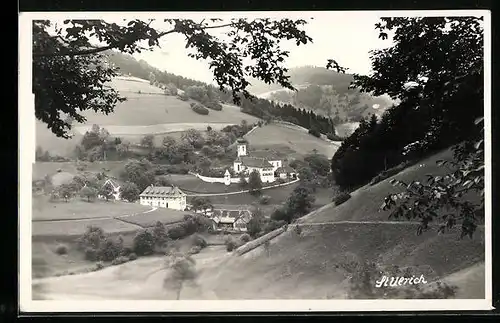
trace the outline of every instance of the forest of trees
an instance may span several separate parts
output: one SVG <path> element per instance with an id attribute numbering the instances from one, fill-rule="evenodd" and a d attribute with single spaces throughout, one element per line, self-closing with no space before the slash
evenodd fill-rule
<path id="1" fill-rule="evenodd" d="M 344 141 L 332 159 L 332 168 L 337 184 L 344 188 L 353 188 L 365 184 L 381 171 L 409 160 L 418 159 L 443 149 L 479 136 L 481 129 L 474 125 L 474 120 L 483 115 L 483 67 L 482 30 L 477 19 L 471 18 L 427 18 L 418 20 L 407 19 L 396 22 L 388 27 L 397 29 L 398 40 L 393 47 L 375 52 L 372 58 L 372 63 L 375 73 L 373 77 L 355 76 L 354 84 L 364 91 L 377 95 L 387 93 L 402 102 L 388 109 L 379 121 L 375 116 L 368 120 L 363 120 L 357 130 Z M 425 43 L 425 49 L 416 53 L 411 51 L 412 48 L 423 48 Z M 447 23 L 451 26 L 449 31 L 444 31 Z M 423 33 L 423 25 L 430 30 Z M 450 54 L 442 55 L 447 50 Z"/>
<path id="2" fill-rule="evenodd" d="M 117 71 L 123 75 L 129 75 L 148 80 L 151 74 L 153 74 L 157 82 L 165 84 L 173 84 L 178 88 L 183 90 L 190 86 L 205 86 L 205 83 L 163 71 L 160 70 L 150 65 L 145 60 L 137 60 L 130 55 L 114 51 L 107 52 L 108 61 L 112 63 L 120 69 Z"/>

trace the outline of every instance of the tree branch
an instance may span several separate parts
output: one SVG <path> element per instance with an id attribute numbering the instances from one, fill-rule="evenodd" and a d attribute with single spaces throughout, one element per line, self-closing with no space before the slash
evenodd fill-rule
<path id="1" fill-rule="evenodd" d="M 87 49 L 72 51 L 62 51 L 54 53 L 33 53 L 33 57 L 48 57 L 69 56 L 76 56 L 94 54 L 115 48 L 116 48 L 120 45 L 127 44 L 131 44 L 139 40 L 137 39 L 132 41 L 99 47 Z M 232 22 L 231 23 L 220 25 L 201 27 L 199 27 L 200 30 L 221 28 L 231 26 L 236 23 Z M 175 28 L 174 29 L 160 33 L 155 39 L 158 39 L 168 34 L 176 32 L 181 32 Z"/>

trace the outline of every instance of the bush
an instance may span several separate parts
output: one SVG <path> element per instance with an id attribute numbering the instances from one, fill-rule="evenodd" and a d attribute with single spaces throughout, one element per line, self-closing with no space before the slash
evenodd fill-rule
<path id="1" fill-rule="evenodd" d="M 194 246 L 189 250 L 189 254 L 198 254 L 201 250 L 202 248 L 199 246 Z"/>
<path id="2" fill-rule="evenodd" d="M 251 239 L 250 235 L 246 233 L 244 234 L 240 237 L 240 241 L 243 243 L 246 243 L 250 241 Z"/>
<path id="3" fill-rule="evenodd" d="M 207 243 L 205 239 L 201 236 L 197 234 L 196 234 L 192 236 L 193 241 L 193 245 L 199 247 L 201 249 L 205 248 L 207 245 Z"/>
<path id="4" fill-rule="evenodd" d="M 259 203 L 263 205 L 266 205 L 270 203 L 271 197 L 267 195 L 264 195 L 259 198 Z"/>
<path id="5" fill-rule="evenodd" d="M 166 169 L 167 173 L 174 174 L 179 174 L 183 175 L 188 174 L 188 173 L 190 170 L 189 166 L 185 164 L 178 164 L 176 165 L 170 165 L 166 166 Z"/>
<path id="6" fill-rule="evenodd" d="M 153 253 L 155 244 L 155 240 L 153 235 L 148 229 L 140 231 L 134 238 L 133 243 L 133 248 L 135 253 L 140 256 L 149 255 Z"/>
<path id="7" fill-rule="evenodd" d="M 132 252 L 132 254 L 131 252 L 128 256 L 129 261 L 136 260 L 138 258 L 136 254 Z"/>
<path id="8" fill-rule="evenodd" d="M 369 183 L 370 186 L 374 185 L 378 183 L 383 180 L 395 175 L 401 171 L 406 167 L 407 167 L 407 163 L 402 163 L 398 165 L 385 171 L 383 171 L 372 179 Z"/>
<path id="9" fill-rule="evenodd" d="M 209 114 L 209 110 L 205 107 L 202 105 L 198 103 L 191 103 L 191 107 L 193 111 L 201 115 L 207 115 Z"/>
<path id="10" fill-rule="evenodd" d="M 104 263 L 101 261 L 100 261 L 96 263 L 95 266 L 95 270 L 100 270 L 104 268 Z"/>
<path id="11" fill-rule="evenodd" d="M 351 195 L 348 193 L 340 193 L 340 194 L 335 197 L 334 197 L 333 201 L 336 206 L 341 204 L 345 202 L 351 198 Z"/>
<path id="12" fill-rule="evenodd" d="M 179 99 L 183 101 L 187 101 L 189 100 L 188 96 L 184 93 L 182 93 L 177 96 L 178 98 Z"/>
<path id="13" fill-rule="evenodd" d="M 128 247 L 124 247 L 122 251 L 121 255 L 125 256 L 129 256 L 129 258 L 132 253 L 133 255 L 133 251 L 132 248 Z"/>
<path id="14" fill-rule="evenodd" d="M 168 229 L 168 236 L 172 239 L 180 239 L 186 236 L 186 231 L 183 225 L 179 224 L 176 224 Z"/>
<path id="15" fill-rule="evenodd" d="M 294 232 L 299 236 L 301 235 L 302 231 L 302 230 L 301 226 L 297 225 L 296 225 L 294 229 Z"/>
<path id="16" fill-rule="evenodd" d="M 236 247 L 236 243 L 231 239 L 233 238 L 230 238 L 226 240 L 225 244 L 226 246 L 226 250 L 229 252 L 233 251 Z"/>
<path id="17" fill-rule="evenodd" d="M 266 225 L 264 228 L 264 233 L 266 234 L 282 227 L 288 223 L 284 220 L 279 220 L 279 221 L 271 219 Z"/>
<path id="18" fill-rule="evenodd" d="M 106 240 L 103 245 L 99 251 L 99 259 L 103 260 L 104 261 L 110 261 L 115 259 L 121 255 L 123 251 L 122 247 L 116 242 L 112 240 Z"/>
<path id="19" fill-rule="evenodd" d="M 121 256 L 117 257 L 117 258 L 113 260 L 111 264 L 114 265 L 118 265 L 128 262 L 130 259 L 128 257 L 124 256 Z"/>
<path id="20" fill-rule="evenodd" d="M 84 252 L 85 256 L 85 259 L 91 261 L 95 261 L 99 260 L 99 254 L 97 250 L 91 247 L 87 247 Z"/>
<path id="21" fill-rule="evenodd" d="M 224 108 L 222 106 L 219 102 L 213 101 L 208 101 L 204 103 L 206 107 L 213 110 L 220 111 Z"/>
<path id="22" fill-rule="evenodd" d="M 314 136 L 319 138 L 321 135 L 319 131 L 316 129 L 313 128 L 309 129 L 308 133 Z"/>
<path id="23" fill-rule="evenodd" d="M 342 141 L 342 138 L 337 135 L 332 133 L 328 133 L 327 136 L 328 139 L 334 141 Z"/>
<path id="24" fill-rule="evenodd" d="M 63 244 L 59 244 L 58 246 L 57 244 L 56 250 L 56 254 L 60 255 L 64 255 L 68 253 L 68 248 L 67 246 Z"/>

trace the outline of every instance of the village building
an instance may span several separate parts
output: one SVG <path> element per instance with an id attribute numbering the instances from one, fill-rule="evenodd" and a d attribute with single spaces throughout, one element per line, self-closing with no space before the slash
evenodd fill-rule
<path id="1" fill-rule="evenodd" d="M 229 231 L 244 232 L 248 231 L 247 226 L 252 217 L 250 211 L 243 209 L 234 210 L 222 209 L 215 209 L 211 218 L 214 224 L 214 229 L 217 231 Z"/>
<path id="2" fill-rule="evenodd" d="M 297 178 L 297 174 L 295 170 L 289 166 L 285 166 L 277 169 L 276 172 L 277 176 L 282 179 L 295 179 Z"/>
<path id="3" fill-rule="evenodd" d="M 179 189 L 178 187 L 172 186 L 163 187 L 150 185 L 140 194 L 140 204 L 154 207 L 158 207 L 167 208 L 184 211 L 186 208 L 186 194 Z"/>
<path id="4" fill-rule="evenodd" d="M 233 164 L 233 169 L 236 174 L 241 174 L 243 171 L 247 176 L 255 170 L 260 176 L 261 181 L 264 183 L 270 183 L 274 182 L 277 176 L 276 171 L 284 165 L 282 159 L 272 152 L 254 152 L 250 155 L 247 148 L 248 142 L 246 139 L 240 138 L 237 141 L 237 157 Z"/>
<path id="5" fill-rule="evenodd" d="M 112 195 L 114 200 L 121 200 L 121 183 L 114 179 L 108 178 L 102 185 L 102 187 L 105 187 L 107 185 L 111 187 L 112 191 Z M 103 199 L 106 197 L 99 195 L 98 194 L 98 198 Z"/>

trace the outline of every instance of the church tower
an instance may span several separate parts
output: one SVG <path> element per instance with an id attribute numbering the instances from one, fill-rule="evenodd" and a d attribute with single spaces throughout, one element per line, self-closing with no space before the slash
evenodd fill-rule
<path id="1" fill-rule="evenodd" d="M 244 139 L 243 138 L 239 138 L 237 141 L 237 147 L 238 157 L 243 156 L 247 156 L 247 146 L 248 142 Z"/>

